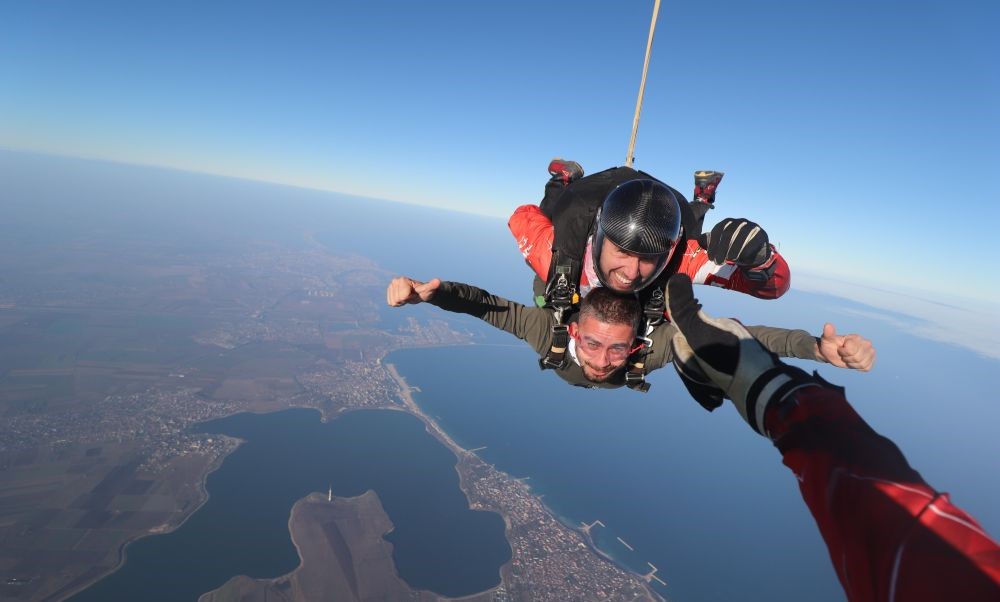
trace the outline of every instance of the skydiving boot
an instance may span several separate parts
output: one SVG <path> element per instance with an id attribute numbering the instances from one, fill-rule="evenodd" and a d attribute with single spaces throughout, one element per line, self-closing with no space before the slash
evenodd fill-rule
<path id="1" fill-rule="evenodd" d="M 584 175 L 584 170 L 576 161 L 569 161 L 559 158 L 554 158 L 549 162 L 548 170 L 553 180 L 557 180 L 566 185 L 580 178 Z"/>
<path id="2" fill-rule="evenodd" d="M 538 205 L 545 215 L 552 219 L 554 205 L 566 187 L 572 182 L 580 178 L 584 175 L 583 169 L 577 162 L 564 160 L 560 158 L 553 158 L 548 165 L 548 171 L 551 177 L 546 184 L 543 199 Z"/>
<path id="3" fill-rule="evenodd" d="M 710 207 L 714 207 L 716 190 L 724 175 L 724 172 L 710 171 L 696 171 L 694 174 L 695 181 L 694 192 L 694 202 L 707 203 Z"/>
<path id="4" fill-rule="evenodd" d="M 696 171 L 694 174 L 695 181 L 693 202 L 689 204 L 695 219 L 697 234 L 700 235 L 702 229 L 705 216 L 709 210 L 714 208 L 715 195 L 718 186 L 725 172 L 709 171 Z"/>

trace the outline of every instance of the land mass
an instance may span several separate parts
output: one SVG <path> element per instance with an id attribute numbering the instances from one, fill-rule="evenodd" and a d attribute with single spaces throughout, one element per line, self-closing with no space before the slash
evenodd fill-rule
<path id="1" fill-rule="evenodd" d="M 411 589 L 397 574 L 392 556 L 392 545 L 382 537 L 394 528 L 374 491 L 369 491 L 354 498 L 332 497 L 317 493 L 300 500 L 292 507 L 289 530 L 302 564 L 289 574 L 274 579 L 255 580 L 245 576 L 235 577 L 219 588 L 200 597 L 198 602 L 253 602 L 315 600 L 334 600 L 346 602 L 361 602 L 377 600 L 406 600 L 433 602 L 444 599 L 435 594 Z M 489 595 L 468 598 L 469 601 L 489 600 Z"/>
<path id="2" fill-rule="evenodd" d="M 247 215 L 241 223 L 222 230 L 197 212 L 212 205 L 192 193 L 190 204 L 175 196 L 154 214 L 124 214 L 122 225 L 104 216 L 81 213 L 75 223 L 52 226 L 48 209 L 32 218 L 27 205 L 17 207 L 29 238 L 16 231 L 0 232 L 0 413 L 5 421 L 0 446 L 0 600 L 63 600 L 119 568 L 125 562 L 129 542 L 175 530 L 206 501 L 205 479 L 240 443 L 228 437 L 193 432 L 194 424 L 243 412 L 270 412 L 295 407 L 318 408 L 326 421 L 358 408 L 409 411 L 422 419 L 430 432 L 455 453 L 461 485 L 472 507 L 502 514 L 514 557 L 501 568 L 501 585 L 490 594 L 515 600 L 653 599 L 655 595 L 637 575 L 628 573 L 594 553 L 579 532 L 558 522 L 529 488 L 460 447 L 417 407 L 404 380 L 381 360 L 393 350 L 410 347 L 469 344 L 476 333 L 421 313 L 385 316 L 384 289 L 391 276 L 374 261 L 352 252 L 333 252 L 318 243 L 314 230 L 256 218 L 240 206 L 219 220 Z M 316 544 L 299 548 L 308 567 Z M 44 181 L 28 186 L 35 198 Z M 346 543 L 337 550 L 361 554 Z M 351 585 L 325 584 L 329 591 Z"/>

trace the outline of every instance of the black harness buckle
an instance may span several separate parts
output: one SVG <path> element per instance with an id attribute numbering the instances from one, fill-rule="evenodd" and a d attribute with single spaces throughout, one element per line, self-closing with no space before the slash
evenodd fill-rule
<path id="1" fill-rule="evenodd" d="M 662 288 L 657 287 L 652 293 L 650 297 L 645 304 L 643 309 L 647 324 L 647 337 L 651 327 L 656 326 L 663 322 L 666 309 L 665 295 Z"/>
<path id="2" fill-rule="evenodd" d="M 630 370 L 625 373 L 625 385 L 629 388 L 644 393 L 648 391 L 651 385 L 645 381 L 645 376 L 643 372 L 634 372 Z"/>

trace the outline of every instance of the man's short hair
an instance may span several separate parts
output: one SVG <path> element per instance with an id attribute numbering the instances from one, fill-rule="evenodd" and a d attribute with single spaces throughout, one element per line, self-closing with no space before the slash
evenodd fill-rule
<path id="1" fill-rule="evenodd" d="M 601 323 L 614 324 L 630 325 L 635 332 L 639 328 L 640 306 L 638 301 L 633 295 L 621 295 L 605 287 L 594 287 L 583 299 L 580 304 L 579 321 L 591 316 Z"/>

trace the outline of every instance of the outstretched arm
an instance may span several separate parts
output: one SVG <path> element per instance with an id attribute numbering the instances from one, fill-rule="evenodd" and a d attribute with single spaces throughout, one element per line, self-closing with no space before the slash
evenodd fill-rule
<path id="1" fill-rule="evenodd" d="M 855 369 L 864 372 L 872 370 L 876 356 L 876 350 L 870 340 L 858 334 L 838 335 L 833 324 L 825 323 L 821 337 L 816 337 L 803 330 L 793 330 L 764 326 L 746 326 L 747 330 L 768 350 L 782 357 L 791 357 L 828 363 L 839 368 Z"/>
<path id="2" fill-rule="evenodd" d="M 833 324 L 826 323 L 821 337 L 817 337 L 802 329 L 789 329 L 759 325 L 745 327 L 768 351 L 784 358 L 794 358 L 829 363 L 837 367 L 869 372 L 873 366 L 877 354 L 871 341 L 857 334 L 837 335 Z M 673 361 L 673 355 L 670 345 L 670 340 L 676 332 L 676 327 L 668 323 L 656 328 L 652 336 L 653 344 L 652 353 L 646 363 L 649 370 L 661 368 Z"/>
<path id="3" fill-rule="evenodd" d="M 480 319 L 494 327 L 512 334 L 528 343 L 539 352 L 548 349 L 551 340 L 552 314 L 550 310 L 525 306 L 467 284 L 445 281 L 436 278 L 425 283 L 405 276 L 393 279 L 387 289 L 387 304 L 396 307 L 408 304 L 427 302 L 449 312 L 466 314 Z"/>

